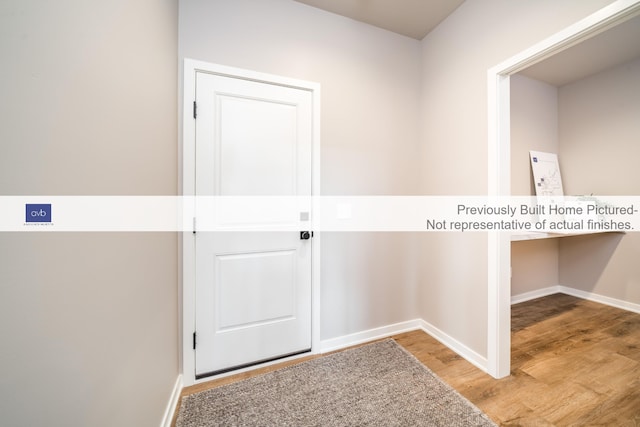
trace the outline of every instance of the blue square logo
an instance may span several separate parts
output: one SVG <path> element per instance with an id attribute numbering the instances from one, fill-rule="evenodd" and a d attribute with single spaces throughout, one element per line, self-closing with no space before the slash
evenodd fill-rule
<path id="1" fill-rule="evenodd" d="M 533 157 L 533 162 L 535 163 L 539 162 L 538 161 L 537 157 Z"/>
<path id="2" fill-rule="evenodd" d="M 50 223 L 52 218 L 51 213 L 51 204 L 26 204 L 25 222 L 30 223 Z"/>

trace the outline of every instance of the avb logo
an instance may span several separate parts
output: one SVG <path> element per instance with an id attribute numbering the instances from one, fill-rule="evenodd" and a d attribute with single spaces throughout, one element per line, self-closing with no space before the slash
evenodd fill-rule
<path id="1" fill-rule="evenodd" d="M 51 204 L 26 204 L 26 209 L 25 222 L 30 223 L 50 223 L 52 219 L 51 214 Z"/>

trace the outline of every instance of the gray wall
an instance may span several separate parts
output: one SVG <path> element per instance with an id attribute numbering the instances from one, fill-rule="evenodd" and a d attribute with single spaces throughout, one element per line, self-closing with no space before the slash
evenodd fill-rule
<path id="1" fill-rule="evenodd" d="M 558 88 L 518 75 L 512 78 L 511 94 L 512 132 L 512 195 L 534 194 L 534 189 L 527 189 L 531 182 L 529 168 L 523 166 L 526 148 L 559 153 L 565 195 L 593 194 L 600 195 L 640 195 L 640 177 L 637 171 L 636 159 L 640 157 L 638 137 L 640 131 L 640 60 L 635 60 Z M 635 232 L 624 235 L 596 235 L 547 240 L 516 242 L 512 244 L 512 295 L 517 295 L 559 284 L 582 291 L 635 304 L 640 303 L 640 268 L 637 262 L 637 255 L 640 250 L 640 239 Z"/>
<path id="2" fill-rule="evenodd" d="M 484 195 L 487 189 L 487 70 L 492 67 L 608 4 L 611 0 L 539 0 L 533 1 L 482 0 L 465 2 L 422 41 L 422 107 L 421 111 L 422 141 L 421 168 L 423 172 L 422 189 L 426 194 L 460 195 Z M 421 269 L 419 299 L 421 317 L 482 355 L 486 355 L 487 331 L 487 240 L 483 233 L 470 233 L 463 235 L 449 233 L 423 236 L 419 253 Z"/>
<path id="3" fill-rule="evenodd" d="M 513 75 L 511 79 L 511 103 L 510 107 L 511 119 L 511 194 L 518 196 L 535 196 L 530 164 L 529 150 L 558 153 L 558 89 L 554 86 L 519 75 Z M 541 239 L 543 240 L 515 242 L 511 243 L 511 266 L 512 270 L 511 287 L 511 296 L 516 296 L 529 292 L 559 284 L 558 259 L 558 239 Z"/>
<path id="4" fill-rule="evenodd" d="M 490 67 L 611 2 L 607 0 L 467 1 L 421 43 L 288 0 L 184 0 L 177 9 L 175 2 L 154 0 L 95 2 L 64 0 L 54 3 L 11 0 L 0 6 L 0 52 L 5 60 L 0 74 L 1 114 L 0 194 L 78 195 L 83 194 L 176 194 L 178 190 L 177 102 L 178 60 L 187 57 L 322 83 L 322 188 L 326 195 L 486 194 L 486 71 Z M 3 341 L 0 412 L 6 425 L 158 425 L 178 373 L 178 237 L 173 234 L 5 233 L 0 236 L 0 335 Z M 337 233 L 327 233 L 323 239 L 322 338 L 327 339 L 420 316 L 478 353 L 486 356 L 486 238 L 481 234 Z M 621 282 L 632 301 L 639 277 L 626 260 L 616 272 L 630 272 Z"/>
<path id="5" fill-rule="evenodd" d="M 177 3 L 169 0 L 60 1 L 4 0 L 0 8 L 1 101 L 0 106 L 0 195 L 175 195 L 177 190 Z M 0 384 L 0 424 L 7 426 L 158 426 L 178 375 L 177 240 L 175 233 L 0 233 L 0 324 L 2 380 Z"/>
<path id="6" fill-rule="evenodd" d="M 191 0 L 180 2 L 179 59 L 188 58 L 318 82 L 322 85 L 321 112 L 321 183 L 323 195 L 384 195 L 415 194 L 419 191 L 418 166 L 415 156 L 419 144 L 418 131 L 421 42 L 288 0 Z M 321 339 L 328 339 L 415 318 L 417 314 L 414 297 L 417 278 L 413 237 L 408 233 L 324 233 L 322 238 Z"/>
<path id="7" fill-rule="evenodd" d="M 637 163 L 640 156 L 640 63 L 639 59 L 564 86 L 559 89 L 559 118 L 561 167 L 566 194 L 640 195 L 640 171 Z M 640 235 L 635 231 L 622 236 L 596 236 L 567 239 L 560 244 L 560 284 L 581 290 L 640 305 L 640 265 L 637 260 L 640 249 Z"/>
<path id="8" fill-rule="evenodd" d="M 486 194 L 487 103 L 486 78 L 487 69 L 608 4 L 612 0 L 511 2 L 506 0 L 487 0 L 466 2 L 421 42 L 409 39 L 297 3 L 285 0 L 193 1 L 180 3 L 179 56 L 320 82 L 322 86 L 322 194 L 335 195 L 409 194 L 476 195 Z M 483 233 L 413 235 L 402 234 L 327 233 L 323 239 L 322 294 L 322 340 L 420 316 L 481 355 L 486 355 L 487 243 Z"/>

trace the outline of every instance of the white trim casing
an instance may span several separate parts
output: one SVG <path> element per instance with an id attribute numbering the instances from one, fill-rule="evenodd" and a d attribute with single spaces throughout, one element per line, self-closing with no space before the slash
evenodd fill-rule
<path id="1" fill-rule="evenodd" d="M 434 326 L 422 319 L 415 319 L 409 321 L 401 322 L 321 341 L 318 346 L 320 353 L 327 353 L 403 333 L 415 330 L 421 330 L 429 335 L 453 351 L 484 372 L 488 372 L 488 360 L 476 352 Z M 511 298 L 511 304 L 517 304 L 553 294 L 560 293 L 634 312 L 640 314 L 640 305 L 560 285 L 556 285 L 517 295 Z M 171 423 L 178 404 L 181 391 L 183 387 L 181 374 L 176 381 L 160 427 L 170 427 Z M 250 367 L 217 376 L 213 378 L 197 381 L 203 382 L 255 369 L 258 367 Z M 293 357 L 270 362 L 259 366 L 262 367 L 280 363 L 284 361 L 296 359 Z"/>
<path id="2" fill-rule="evenodd" d="M 422 319 L 416 319 L 408 321 L 402 322 L 330 339 L 321 342 L 322 353 L 338 350 L 398 334 L 415 330 L 421 330 L 429 335 L 483 371 L 487 373 L 487 359 L 431 324 Z"/>
<path id="3" fill-rule="evenodd" d="M 579 298 L 591 301 L 640 314 L 640 304 L 638 304 L 618 299 L 573 288 L 560 285 L 557 287 L 559 292 Z"/>
<path id="4" fill-rule="evenodd" d="M 183 224 L 191 224 L 195 209 L 194 203 L 187 203 L 189 196 L 195 196 L 195 121 L 192 114 L 196 90 L 196 72 L 202 72 L 297 88 L 311 91 L 313 100 L 312 173 L 312 196 L 320 195 L 321 148 L 320 143 L 320 84 L 312 82 L 220 65 L 186 58 L 184 62 L 183 83 L 182 150 L 182 181 L 183 209 Z M 182 380 L 185 386 L 195 385 L 195 353 L 193 349 L 192 338 L 195 327 L 195 241 L 193 233 L 185 232 L 182 236 L 182 345 Z M 320 273 L 321 233 L 317 232 L 311 240 L 312 252 L 312 353 L 318 353 L 320 346 Z M 318 212 L 313 205 L 311 223 L 314 224 L 313 212 Z"/>
<path id="5" fill-rule="evenodd" d="M 182 375 L 178 375 L 171 394 L 160 425 L 162 427 L 170 427 L 174 417 L 183 387 L 182 379 Z"/>
<path id="6" fill-rule="evenodd" d="M 510 178 L 508 155 L 510 147 L 509 122 L 509 112 L 510 102 L 508 94 L 511 75 L 631 18 L 640 14 L 640 0 L 617 0 L 582 20 L 495 66 L 488 70 L 488 195 L 507 195 Z M 500 237 L 495 233 L 490 233 L 488 247 L 488 373 L 496 378 L 501 378 L 510 374 L 510 315 L 508 315 L 511 302 L 510 287 L 510 239 Z"/>
<path id="7" fill-rule="evenodd" d="M 384 338 L 394 335 L 415 330 L 422 329 L 422 319 L 416 319 L 408 321 L 402 322 L 363 331 L 321 341 L 321 352 L 325 353 L 338 350 Z"/>
<path id="8" fill-rule="evenodd" d="M 551 295 L 562 292 L 560 286 L 556 285 L 524 293 L 516 295 L 511 296 L 511 305 L 517 304 L 539 298 Z"/>
<path id="9" fill-rule="evenodd" d="M 475 366 L 485 372 L 488 372 L 488 361 L 489 360 L 465 345 L 424 320 L 421 320 L 421 329 L 428 334 L 459 355 Z"/>
<path id="10" fill-rule="evenodd" d="M 324 354 L 330 352 L 345 349 L 353 346 L 367 343 L 399 334 L 416 330 L 421 330 L 435 339 L 483 371 L 487 373 L 487 359 L 421 318 L 411 320 L 362 331 L 321 341 L 318 345 L 316 354 L 320 353 Z M 252 370 L 296 359 L 309 354 L 281 359 L 250 367 L 232 371 L 212 377 L 194 381 L 194 384 L 201 383 Z"/>
<path id="11" fill-rule="evenodd" d="M 487 372 L 496 378 L 502 378 L 510 375 L 510 360 L 511 348 L 510 322 L 511 316 L 509 300 L 510 292 L 504 292 L 503 287 L 490 285 L 494 283 L 508 283 L 510 288 L 510 266 L 511 262 L 510 241 L 510 234 L 495 231 L 488 233 L 488 292 Z M 510 100 L 510 80 L 509 76 L 494 74 L 490 70 L 488 74 L 488 82 L 489 120 L 492 125 L 489 126 L 488 191 L 490 197 L 510 195 L 510 144 L 499 148 L 494 145 L 499 141 L 509 140 L 510 136 L 509 104 Z M 507 121 L 500 114 L 507 115 Z"/>
<path id="12" fill-rule="evenodd" d="M 517 295 L 511 298 L 511 303 L 516 304 L 547 296 L 558 293 L 561 293 L 582 299 L 606 305 L 628 311 L 640 314 L 640 304 L 630 302 L 602 295 L 573 288 L 561 285 L 557 285 Z"/>

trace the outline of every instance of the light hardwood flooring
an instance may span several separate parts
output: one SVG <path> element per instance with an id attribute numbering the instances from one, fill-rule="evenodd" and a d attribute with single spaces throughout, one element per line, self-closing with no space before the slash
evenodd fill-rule
<path id="1" fill-rule="evenodd" d="M 413 332 L 393 337 L 434 372 L 486 413 L 500 426 L 640 426 L 640 315 L 600 304 L 561 294 L 557 294 L 512 306 L 512 359 L 511 376 L 500 380 L 495 380 L 421 332 Z"/>
<path id="2" fill-rule="evenodd" d="M 512 375 L 499 381 L 492 378 L 422 331 L 415 331 L 397 335 L 392 337 L 440 377 L 491 417 L 498 425 L 505 426 L 602 426 L 640 427 L 640 315 L 562 294 L 557 294 L 512 306 Z M 237 381 L 294 363 L 299 360 L 232 376 L 187 388 L 183 391 L 182 396 L 209 388 Z"/>

